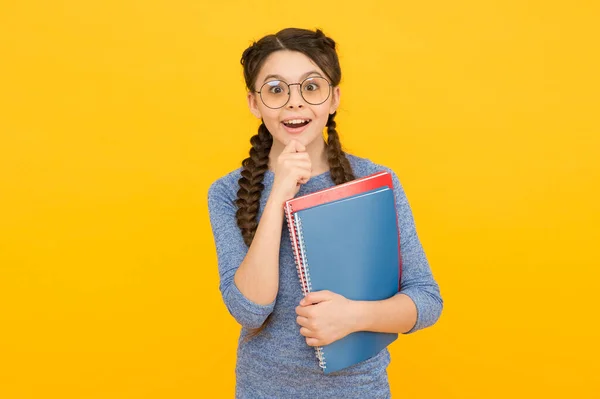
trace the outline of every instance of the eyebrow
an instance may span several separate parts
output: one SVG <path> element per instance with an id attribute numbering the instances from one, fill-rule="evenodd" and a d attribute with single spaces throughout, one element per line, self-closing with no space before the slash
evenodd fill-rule
<path id="1" fill-rule="evenodd" d="M 280 75 L 274 74 L 270 74 L 265 77 L 263 83 L 272 78 L 279 80 L 285 81 L 285 79 Z M 315 74 L 321 76 L 319 77 L 323 77 L 319 71 L 314 70 L 308 72 L 304 74 L 300 77 L 300 80 L 303 80 L 311 75 Z"/>

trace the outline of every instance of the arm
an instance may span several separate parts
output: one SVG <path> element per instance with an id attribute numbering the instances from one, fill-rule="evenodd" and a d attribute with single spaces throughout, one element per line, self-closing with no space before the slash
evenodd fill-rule
<path id="1" fill-rule="evenodd" d="M 305 147 L 298 142 L 292 139 L 277 158 L 274 183 L 257 227 L 254 237 L 249 249 L 244 242 L 236 218 L 237 207 L 235 204 L 236 194 L 227 190 L 227 186 L 220 180 L 211 185 L 208 195 L 209 212 L 217 251 L 220 277 L 220 288 L 225 303 L 229 311 L 242 326 L 249 328 L 259 328 L 273 310 L 279 286 L 279 256 L 284 214 L 283 207 L 284 201 L 293 197 L 299 191 L 299 185 L 309 180 L 311 172 L 310 159 Z"/>
<path id="2" fill-rule="evenodd" d="M 234 279 L 235 284 L 238 288 L 248 299 L 261 305 L 267 305 L 274 302 L 278 291 L 279 277 L 279 255 L 284 213 L 283 208 L 283 200 L 271 195 L 266 204 L 253 240 L 244 259 L 235 274 Z"/>
<path id="3" fill-rule="evenodd" d="M 388 299 L 379 301 L 353 301 L 353 309 L 355 323 L 351 331 L 368 331 L 390 333 L 406 333 L 410 331 L 417 322 L 417 309 L 415 303 L 409 296 L 400 293 Z"/>
<path id="4" fill-rule="evenodd" d="M 371 321 L 369 328 L 378 331 L 384 329 L 388 329 L 393 325 L 397 327 L 395 331 L 406 334 L 415 332 L 433 325 L 440 317 L 443 307 L 443 300 L 441 296 L 439 286 L 432 274 L 430 266 L 417 233 L 411 208 L 403 188 L 397 176 L 392 170 L 387 169 L 392 175 L 400 236 L 401 254 L 403 262 L 403 270 L 399 293 L 390 299 L 371 304 L 370 307 L 381 307 L 377 309 L 368 309 L 378 314 L 384 312 L 390 320 L 385 322 L 381 317 Z M 416 315 L 410 311 L 411 307 L 408 303 L 408 299 L 412 300 Z M 390 309 L 392 303 L 396 305 L 395 310 Z M 404 327 L 410 324 L 410 328 L 407 332 Z"/>
<path id="5" fill-rule="evenodd" d="M 249 249 L 244 242 L 236 220 L 236 211 L 235 198 L 223 181 L 217 181 L 209 188 L 208 197 L 209 213 L 217 254 L 220 283 L 219 287 L 225 304 L 228 310 L 238 323 L 247 328 L 259 328 L 273 309 L 278 288 L 278 258 L 281 230 L 283 222 L 283 210 L 269 202 L 264 211 L 252 244 Z"/>

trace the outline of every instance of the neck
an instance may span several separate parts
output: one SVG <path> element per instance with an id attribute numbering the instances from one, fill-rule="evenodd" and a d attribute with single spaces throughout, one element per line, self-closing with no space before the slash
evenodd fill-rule
<path id="1" fill-rule="evenodd" d="M 327 172 L 329 170 L 329 166 L 327 158 L 325 142 L 323 138 L 317 138 L 306 146 L 306 150 L 309 155 L 311 162 L 312 171 L 311 175 L 314 176 Z M 285 146 L 280 142 L 274 139 L 269 155 L 269 169 L 273 170 L 272 166 L 283 150 Z"/>

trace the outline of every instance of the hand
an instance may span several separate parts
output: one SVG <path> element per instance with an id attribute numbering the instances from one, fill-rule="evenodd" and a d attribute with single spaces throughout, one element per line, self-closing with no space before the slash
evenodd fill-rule
<path id="1" fill-rule="evenodd" d="M 294 197 L 298 192 L 301 184 L 305 184 L 310 179 L 311 173 L 311 163 L 310 158 L 306 150 L 305 146 L 296 140 L 291 140 L 278 157 L 274 169 L 275 176 L 273 186 L 272 193 L 279 196 L 279 199 L 285 201 Z"/>
<path id="2" fill-rule="evenodd" d="M 309 346 L 322 346 L 327 345 L 342 338 L 351 333 L 356 331 L 357 322 L 355 302 L 330 291 L 319 291 L 309 293 L 300 302 L 300 306 L 296 307 L 297 319 L 297 323 L 301 326 L 300 330 L 300 334 L 306 337 L 306 341 Z"/>

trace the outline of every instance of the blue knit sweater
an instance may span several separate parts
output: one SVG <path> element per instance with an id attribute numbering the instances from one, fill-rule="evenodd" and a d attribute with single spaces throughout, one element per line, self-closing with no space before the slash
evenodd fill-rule
<path id="1" fill-rule="evenodd" d="M 282 230 L 279 270 L 279 291 L 274 302 L 268 305 L 260 305 L 252 302 L 241 293 L 234 283 L 234 274 L 246 255 L 247 249 L 236 222 L 236 204 L 240 168 L 220 178 L 211 185 L 208 194 L 209 213 L 217 252 L 221 294 L 228 310 L 242 327 L 238 343 L 236 371 L 236 399 L 287 398 L 299 399 L 330 398 L 391 398 L 386 369 L 390 361 L 389 351 L 385 349 L 374 357 L 344 370 L 326 375 L 319 368 L 314 349 L 306 344 L 305 339 L 299 332 L 300 327 L 296 322 L 295 308 L 303 298 L 285 220 Z M 416 231 L 412 213 L 403 189 L 395 173 L 388 168 L 375 164 L 368 159 L 347 155 L 356 177 L 361 177 L 384 170 L 392 173 L 400 235 L 403 269 L 400 292 L 409 296 L 415 303 L 418 313 L 417 322 L 407 334 L 430 326 L 437 321 L 442 311 L 443 303 L 438 285 L 434 279 Z M 334 186 L 329 171 L 312 178 L 300 188 L 298 196 Z M 270 170 L 265 173 L 259 213 L 260 218 L 274 181 L 274 173 Z M 249 329 L 259 327 L 270 313 L 272 318 L 263 331 L 255 338 L 243 341 Z"/>

